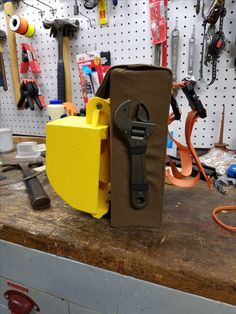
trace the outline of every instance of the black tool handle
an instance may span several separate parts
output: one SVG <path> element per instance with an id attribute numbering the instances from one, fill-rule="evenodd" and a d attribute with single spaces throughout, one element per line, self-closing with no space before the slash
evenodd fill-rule
<path id="1" fill-rule="evenodd" d="M 148 187 L 146 170 L 145 163 L 145 155 L 143 154 L 131 154 L 131 181 L 130 185 L 131 189 L 131 197 L 132 205 L 134 209 L 142 209 L 146 207 L 148 203 Z"/>
<path id="2" fill-rule="evenodd" d="M 62 102 L 65 102 L 65 74 L 64 61 L 62 60 L 58 60 L 57 78 L 58 97 Z"/>
<path id="3" fill-rule="evenodd" d="M 30 198 L 31 204 L 33 209 L 38 210 L 40 210 L 45 209 L 50 207 L 50 199 L 44 190 L 41 184 L 38 179 L 39 178 L 34 177 L 33 178 L 27 179 L 25 181 L 26 188 Z M 23 173 L 23 177 L 26 178 L 31 176 L 35 174 L 28 166 L 29 165 L 21 166 L 21 168 Z"/>
<path id="4" fill-rule="evenodd" d="M 44 109 L 43 108 L 42 104 L 40 100 L 36 94 L 34 97 L 34 100 L 40 110 Z"/>
<path id="5" fill-rule="evenodd" d="M 34 107 L 33 101 L 31 97 L 32 96 L 27 95 L 26 97 L 27 101 L 27 104 L 31 110 L 32 110 L 36 109 Z"/>
<path id="6" fill-rule="evenodd" d="M 17 103 L 17 108 L 20 108 L 18 109 L 22 108 L 23 104 L 24 106 L 25 100 L 25 95 L 24 94 L 20 96 L 22 97 L 19 99 L 18 105 Z"/>
<path id="7" fill-rule="evenodd" d="M 2 52 L 0 52 L 0 70 L 2 74 L 3 87 L 4 91 L 7 91 L 8 89 L 7 81 L 6 76 L 5 67 L 4 63 L 3 56 Z"/>

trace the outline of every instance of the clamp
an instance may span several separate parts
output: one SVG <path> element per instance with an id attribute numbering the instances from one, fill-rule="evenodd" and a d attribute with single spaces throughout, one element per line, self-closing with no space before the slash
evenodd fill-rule
<path id="1" fill-rule="evenodd" d="M 174 95 L 172 93 L 171 98 L 171 104 L 172 110 L 174 114 L 174 120 L 180 120 L 181 118 L 181 112 L 177 101 Z"/>
<path id="2" fill-rule="evenodd" d="M 31 110 L 34 110 L 34 102 L 35 102 L 40 110 L 42 110 L 44 106 L 39 96 L 39 89 L 35 81 L 34 80 L 30 80 L 24 79 L 21 85 L 20 90 L 21 96 L 19 101 L 17 105 L 18 109 L 21 109 L 24 104 L 25 103 L 26 103 L 25 106 L 26 110 L 29 106 Z"/>
<path id="3" fill-rule="evenodd" d="M 136 116 L 136 120 L 132 120 L 129 116 L 129 109 L 131 104 L 131 100 L 125 100 L 116 110 L 114 116 L 114 122 L 121 135 L 124 139 L 127 145 L 130 156 L 131 180 L 130 179 L 131 201 L 132 205 L 134 209 L 141 209 L 147 206 L 148 202 L 148 184 L 146 171 L 145 164 L 145 155 L 148 141 L 154 130 L 157 124 L 150 122 L 149 117 L 149 113 L 147 107 L 141 101 L 139 102 Z"/>
<path id="4" fill-rule="evenodd" d="M 29 69 L 30 68 L 33 73 L 41 73 L 41 69 L 39 65 L 38 61 L 35 55 L 35 51 L 32 45 L 27 43 L 23 43 L 22 46 L 22 61 L 20 67 L 20 72 L 21 74 L 25 74 L 28 73 Z"/>
<path id="5" fill-rule="evenodd" d="M 189 104 L 193 111 L 197 111 L 199 116 L 202 118 L 204 118 L 207 116 L 206 111 L 201 101 L 197 95 L 194 89 L 194 85 L 196 84 L 191 81 L 184 81 L 184 86 L 183 84 L 182 89 L 189 102 Z"/>

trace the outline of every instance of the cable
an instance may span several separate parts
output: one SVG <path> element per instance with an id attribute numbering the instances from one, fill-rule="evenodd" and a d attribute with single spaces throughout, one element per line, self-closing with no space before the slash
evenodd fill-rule
<path id="1" fill-rule="evenodd" d="M 216 223 L 222 227 L 223 228 L 229 231 L 236 232 L 236 226 L 234 227 L 235 226 L 230 226 L 224 223 L 217 217 L 217 213 L 222 212 L 228 210 L 226 211 L 236 210 L 236 206 L 232 206 L 234 205 L 230 206 L 221 206 L 213 209 L 212 213 L 212 217 Z"/>

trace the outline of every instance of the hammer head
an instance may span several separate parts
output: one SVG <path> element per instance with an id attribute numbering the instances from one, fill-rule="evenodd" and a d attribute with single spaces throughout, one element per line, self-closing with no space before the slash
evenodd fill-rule
<path id="1" fill-rule="evenodd" d="M 43 23 L 45 29 L 50 29 L 50 37 L 56 37 L 60 31 L 63 33 L 63 36 L 72 37 L 73 37 L 74 33 L 79 29 L 80 24 L 78 20 L 59 19 L 56 19 L 52 21 L 45 20 Z"/>
<path id="2" fill-rule="evenodd" d="M 0 40 L 2 41 L 6 39 L 6 33 L 2 30 L 0 30 Z"/>

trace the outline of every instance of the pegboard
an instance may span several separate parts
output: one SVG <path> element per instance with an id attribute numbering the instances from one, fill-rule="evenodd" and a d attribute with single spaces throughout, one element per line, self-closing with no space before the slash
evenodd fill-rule
<path id="1" fill-rule="evenodd" d="M 74 0 L 56 0 L 44 1 L 58 10 L 53 18 L 48 8 L 38 4 L 35 0 L 27 2 L 39 7 L 46 11 L 42 19 L 38 11 L 28 7 L 22 2 L 15 6 L 15 12 L 35 24 L 37 31 L 35 36 L 31 39 L 26 39 L 22 36 L 17 35 L 18 54 L 21 58 L 20 43 L 27 42 L 33 44 L 43 72 L 35 78 L 41 83 L 41 90 L 47 102 L 57 96 L 57 40 L 49 37 L 49 31 L 44 29 L 42 23 L 43 19 L 66 18 L 79 19 L 81 27 L 74 39 L 70 41 L 71 61 L 71 70 L 73 89 L 73 100 L 79 109 L 83 104 L 76 59 L 76 54 L 94 50 L 102 51 L 111 50 L 112 64 L 140 63 L 151 64 L 153 59 L 153 47 L 151 43 L 151 37 L 149 11 L 149 0 L 118 0 L 118 6 L 113 7 L 111 0 L 107 0 L 108 4 L 108 25 L 99 26 L 97 8 L 88 11 L 84 8 L 82 0 L 78 0 L 81 13 L 88 16 L 92 19 L 92 26 L 90 26 L 86 18 L 82 16 L 74 17 Z M 196 90 L 207 110 L 207 119 L 199 119 L 193 134 L 193 142 L 196 147 L 210 147 L 218 140 L 222 108 L 225 103 L 225 128 L 224 141 L 228 143 L 232 149 L 236 149 L 236 73 L 231 55 L 235 45 L 236 13 L 236 1 L 231 0 L 227 2 L 227 16 L 224 23 L 224 31 L 229 43 L 218 63 L 218 77 L 215 83 L 209 87 L 205 87 L 198 80 Z M 182 79 L 187 72 L 188 54 L 188 42 L 192 32 L 192 26 L 196 24 L 196 49 L 194 71 L 195 77 L 199 76 L 200 53 L 203 33 L 202 20 L 201 14 L 196 15 L 194 7 L 196 0 L 168 0 L 168 48 L 170 52 L 170 34 L 174 27 L 176 16 L 179 21 L 180 40 L 178 74 L 178 78 Z M 47 121 L 47 115 L 46 110 L 41 111 L 37 109 L 33 111 L 27 110 L 20 111 L 16 109 L 11 83 L 10 68 L 7 51 L 9 47 L 5 46 L 4 57 L 9 89 L 6 93 L 0 88 L 0 115 L 1 127 L 10 127 L 15 134 L 45 135 L 45 125 Z M 175 122 L 172 127 L 176 137 L 183 141 L 184 131 L 184 118 L 179 123 Z M 179 92 L 177 98 L 184 117 L 189 110 L 185 97 Z M 0 12 L 0 28 L 6 29 L 4 12 Z M 212 0 L 206 0 L 206 10 Z"/>

